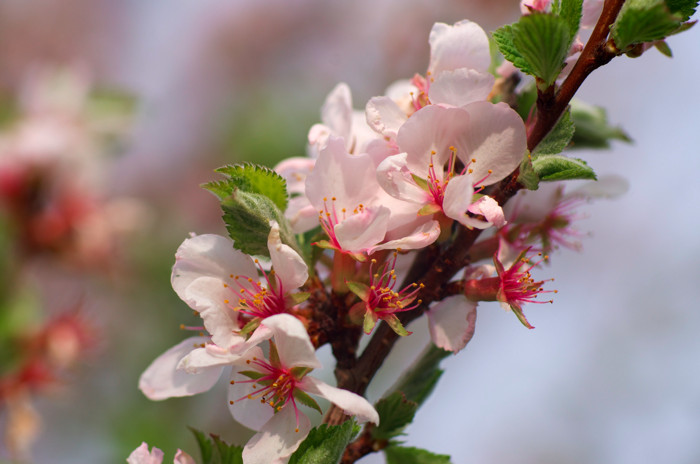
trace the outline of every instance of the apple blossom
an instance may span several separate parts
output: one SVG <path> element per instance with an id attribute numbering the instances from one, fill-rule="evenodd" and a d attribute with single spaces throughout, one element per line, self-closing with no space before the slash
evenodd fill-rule
<path id="1" fill-rule="evenodd" d="M 379 416 L 367 400 L 356 394 L 329 385 L 307 374 L 321 366 L 305 328 L 299 320 L 288 314 L 280 314 L 265 319 L 247 343 L 253 345 L 270 339 L 270 358 L 265 358 L 261 349 L 255 345 L 233 366 L 228 397 L 231 411 L 235 419 L 244 425 L 259 432 L 246 443 L 243 452 L 244 464 L 266 464 L 277 459 L 284 459 L 293 453 L 309 432 L 311 426 L 308 418 L 298 407 L 300 403 L 321 411 L 309 393 L 328 400 L 343 409 L 346 414 L 356 416 L 360 422 L 368 421 L 379 424 Z"/>

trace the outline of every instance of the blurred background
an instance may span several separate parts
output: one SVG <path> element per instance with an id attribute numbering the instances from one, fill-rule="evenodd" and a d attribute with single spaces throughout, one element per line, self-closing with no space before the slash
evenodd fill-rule
<path id="1" fill-rule="evenodd" d="M 198 456 L 188 425 L 217 434 L 242 445 L 251 433 L 236 425 L 226 411 L 224 388 L 196 397 L 150 403 L 137 389 L 138 376 L 155 357 L 184 337 L 178 326 L 194 319 L 168 283 L 175 250 L 188 233 L 225 233 L 215 198 L 200 188 L 219 165 L 246 160 L 271 165 L 284 157 L 304 155 L 307 129 L 317 121 L 325 95 L 341 80 L 351 85 L 356 109 L 395 80 L 425 71 L 428 60 L 428 34 L 434 21 L 451 23 L 467 17 L 489 31 L 518 17 L 517 1 L 360 0 L 352 2 L 301 1 L 190 0 L 1 0 L 0 7 L 0 124 L 18 115 L 42 129 L 40 141 L 7 130 L 0 140 L 0 165 L 12 164 L 0 186 L 15 205 L 35 205 L 51 191 L 62 199 L 36 221 L 19 215 L 21 226 L 2 224 L 0 322 L 3 362 L 18 350 L 30 351 L 33 362 L 22 381 L 36 386 L 39 393 L 29 395 L 14 384 L 0 384 L 0 392 L 12 406 L 0 411 L 2 434 L 15 440 L 0 447 L 0 460 L 9 458 L 13 446 L 33 463 L 118 463 L 143 441 L 165 450 L 167 463 L 178 447 Z M 554 305 L 532 305 L 525 310 L 536 330 L 528 331 L 496 305 L 480 305 L 476 335 L 463 353 L 445 360 L 446 374 L 407 432 L 406 444 L 453 456 L 453 463 L 700 463 L 700 310 L 700 246 L 697 232 L 700 209 L 700 96 L 695 89 L 700 71 L 700 28 L 669 39 L 673 60 L 652 49 L 638 59 L 620 58 L 593 74 L 578 94 L 582 100 L 607 107 L 610 122 L 622 125 L 635 142 L 604 151 L 579 153 L 599 174 L 622 173 L 632 184 L 625 197 L 582 207 L 587 216 L 577 227 L 586 234 L 583 252 L 561 251 L 535 277 L 556 279 L 549 287 L 558 289 Z M 419 323 L 368 391 L 375 400 L 428 341 L 428 331 Z M 79 157 L 36 159 L 36 146 L 80 147 Z M 55 129 L 67 120 L 81 122 L 82 132 L 58 138 Z M 67 234 L 49 238 L 40 232 L 57 221 Z M 31 179 L 32 192 L 17 192 L 15 179 Z M 13 152 L 27 162 L 19 166 L 9 161 Z M 361 462 L 382 463 L 381 454 Z M 9 329 L 28 332 L 17 339 Z"/>

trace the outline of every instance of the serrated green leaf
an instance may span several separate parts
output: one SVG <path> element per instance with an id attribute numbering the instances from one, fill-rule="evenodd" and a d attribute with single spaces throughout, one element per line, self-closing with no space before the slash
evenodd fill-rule
<path id="1" fill-rule="evenodd" d="M 516 23 L 512 25 L 513 33 L 513 44 L 527 64 L 532 74 L 541 79 L 547 87 L 552 85 L 561 72 L 569 49 L 570 31 L 566 19 L 552 14 L 535 13 L 523 17 Z"/>
<path id="2" fill-rule="evenodd" d="M 569 28 L 570 36 L 568 46 L 570 48 L 579 30 L 582 13 L 583 0 L 562 0 L 559 12 L 559 16 L 565 20 Z"/>
<path id="3" fill-rule="evenodd" d="M 211 440 L 202 432 L 192 427 L 188 427 L 194 435 L 196 440 L 199 447 L 202 460 L 202 464 L 214 464 L 214 446 Z"/>
<path id="4" fill-rule="evenodd" d="M 295 239 L 289 228 L 288 222 L 278 207 L 265 195 L 238 190 L 234 190 L 230 196 L 221 201 L 221 207 L 224 213 L 223 218 L 230 236 L 234 242 L 234 247 L 249 255 L 256 255 L 269 256 L 267 245 L 268 236 L 270 231 L 270 221 L 275 220 L 279 223 L 281 241 L 294 249 L 298 249 Z"/>
<path id="5" fill-rule="evenodd" d="M 623 6 L 615 22 L 611 28 L 613 38 L 618 49 L 623 50 L 636 43 L 652 42 L 666 37 L 679 27 L 682 19 L 680 15 L 673 14 L 663 0 L 627 0 Z"/>
<path id="6" fill-rule="evenodd" d="M 569 144 L 575 132 L 575 128 L 570 116 L 570 111 L 568 108 L 560 118 L 555 126 L 535 148 L 532 154 L 532 160 L 542 155 L 557 154 L 563 151 Z"/>
<path id="7" fill-rule="evenodd" d="M 528 152 L 523 159 L 519 167 L 518 182 L 522 185 L 529 190 L 537 190 L 539 186 L 539 178 L 534 170 L 529 152 Z"/>
<path id="8" fill-rule="evenodd" d="M 387 464 L 451 464 L 451 459 L 449 455 L 443 455 L 435 454 L 423 449 L 412 447 L 390 446 L 384 449 L 385 457 L 386 455 Z"/>
<path id="9" fill-rule="evenodd" d="M 203 187 L 213 192 L 222 200 L 228 197 L 236 190 L 263 195 L 270 199 L 280 211 L 285 211 L 287 206 L 288 198 L 285 179 L 274 171 L 266 167 L 258 165 L 245 163 L 247 164 L 227 165 L 214 170 L 229 177 L 222 181 L 218 181 L 207 183 Z"/>
<path id="10" fill-rule="evenodd" d="M 388 440 L 397 436 L 401 435 L 405 427 L 413 421 L 416 412 L 418 408 L 418 403 L 406 399 L 405 395 L 401 392 L 397 391 L 378 401 L 375 406 L 380 418 L 379 425 L 372 429 L 372 437 L 377 440 Z"/>
<path id="11" fill-rule="evenodd" d="M 505 59 L 511 62 L 516 67 L 526 74 L 534 74 L 528 63 L 514 44 L 514 36 L 513 25 L 505 25 L 493 32 L 492 36 Z"/>
<path id="12" fill-rule="evenodd" d="M 560 155 L 543 155 L 532 161 L 534 169 L 541 181 L 550 181 L 580 179 L 597 179 L 594 171 L 589 167 L 585 161 Z"/>
<path id="13" fill-rule="evenodd" d="M 307 437 L 301 444 L 297 450 L 291 456 L 288 464 L 335 464 L 339 462 L 347 445 L 359 432 L 361 428 L 352 419 L 338 426 L 329 426 L 326 424 L 313 428 Z"/>
<path id="14" fill-rule="evenodd" d="M 424 351 L 419 358 L 409 370 L 404 373 L 395 386 L 390 389 L 390 391 L 398 391 L 403 393 L 407 399 L 421 405 L 432 392 L 439 379 L 444 371 L 439 368 L 440 361 L 452 353 L 436 347 L 431 343 Z"/>
<path id="15" fill-rule="evenodd" d="M 211 434 L 213 440 L 220 459 L 221 464 L 243 464 L 243 460 L 242 455 L 243 447 L 239 446 L 229 445 L 222 440 L 217 435 Z"/>
<path id="16" fill-rule="evenodd" d="M 573 143 L 571 148 L 575 149 L 584 148 L 610 148 L 610 141 L 614 139 L 626 142 L 631 142 L 630 137 L 619 127 L 612 126 L 608 123 L 606 111 L 603 108 L 590 105 L 574 99 L 571 103 L 571 118 L 575 126 L 575 131 L 572 140 Z"/>
<path id="17" fill-rule="evenodd" d="M 667 6 L 671 12 L 679 15 L 682 21 L 687 21 L 695 12 L 698 5 L 698 0 L 666 0 L 665 2 Z"/>

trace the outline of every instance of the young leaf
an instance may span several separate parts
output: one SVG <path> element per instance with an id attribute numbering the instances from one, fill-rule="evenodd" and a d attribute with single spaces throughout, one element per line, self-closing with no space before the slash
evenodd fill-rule
<path id="1" fill-rule="evenodd" d="M 381 399 L 375 404 L 375 408 L 379 414 L 380 422 L 378 426 L 372 429 L 372 435 L 375 440 L 388 440 L 402 434 L 404 428 L 412 422 L 419 405 L 415 402 L 407 400 L 403 393 L 396 391 L 385 398 Z"/>
<path id="2" fill-rule="evenodd" d="M 559 16 L 565 20 L 569 28 L 570 33 L 569 48 L 573 42 L 579 29 L 582 13 L 583 0 L 562 0 L 559 13 Z"/>
<path id="3" fill-rule="evenodd" d="M 222 181 L 214 181 L 203 185 L 204 188 L 210 190 L 222 200 L 231 195 L 236 190 L 263 195 L 270 199 L 280 211 L 285 211 L 287 206 L 288 198 L 286 187 L 286 181 L 278 174 L 274 171 L 266 167 L 252 164 L 240 164 L 236 165 L 229 165 L 218 168 L 216 171 L 229 177 Z"/>
<path id="4" fill-rule="evenodd" d="M 581 148 L 609 148 L 611 140 L 615 139 L 627 142 L 631 142 L 630 137 L 620 128 L 609 125 L 605 109 L 587 104 L 574 99 L 571 103 L 571 117 L 575 127 L 575 131 L 572 140 L 572 148 L 576 149 Z"/>
<path id="5" fill-rule="evenodd" d="M 199 446 L 202 459 L 202 464 L 243 464 L 242 455 L 243 447 L 228 445 L 216 435 L 210 433 L 211 439 L 202 432 L 189 426 Z"/>
<path id="6" fill-rule="evenodd" d="M 567 22 L 564 18 L 551 14 L 534 13 L 523 17 L 516 23 L 512 25 L 513 33 L 513 44 L 523 58 L 527 62 L 532 74 L 541 79 L 547 87 L 554 83 L 562 69 L 569 50 L 570 40 L 570 31 Z"/>
<path id="7" fill-rule="evenodd" d="M 682 21 L 686 21 L 694 14 L 696 9 L 698 5 L 698 0 L 666 0 L 666 4 L 672 14 L 673 13 L 680 15 Z"/>
<path id="8" fill-rule="evenodd" d="M 301 444 L 297 450 L 291 456 L 287 464 L 334 464 L 339 462 L 347 445 L 359 432 L 361 428 L 352 419 L 338 426 L 329 426 L 326 424 L 313 428 L 307 437 Z"/>
<path id="9" fill-rule="evenodd" d="M 214 448 L 213 444 L 211 441 L 204 433 L 192 427 L 188 427 L 194 435 L 200 450 L 201 455 L 202 459 L 202 464 L 213 464 Z"/>
<path id="10" fill-rule="evenodd" d="M 440 455 L 432 453 L 427 450 L 411 447 L 390 446 L 384 449 L 385 457 L 386 455 L 387 464 L 451 464 L 450 456 L 446 455 Z"/>
<path id="11" fill-rule="evenodd" d="M 230 196 L 222 200 L 221 207 L 224 213 L 223 218 L 230 236 L 234 242 L 234 247 L 247 254 L 269 256 L 267 245 L 268 236 L 270 231 L 270 220 L 276 220 L 280 226 L 280 234 L 282 242 L 291 246 L 296 249 L 296 243 L 293 235 L 289 229 L 288 222 L 277 205 L 265 195 L 238 190 L 234 190 Z"/>
<path id="12" fill-rule="evenodd" d="M 219 455 L 221 464 L 243 464 L 243 460 L 242 455 L 243 447 L 239 446 L 229 445 L 222 440 L 217 435 L 211 434 L 211 436 L 216 446 L 216 449 Z"/>
<path id="13" fill-rule="evenodd" d="M 652 42 L 666 37 L 680 26 L 681 16 L 672 13 L 664 0 L 627 0 L 611 29 L 613 38 L 618 49 L 624 50 L 634 43 Z"/>
<path id="14" fill-rule="evenodd" d="M 542 155 L 532 161 L 534 170 L 542 181 L 550 181 L 580 179 L 597 179 L 594 171 L 587 165 L 585 161 L 560 155 Z"/>
<path id="15" fill-rule="evenodd" d="M 519 168 L 518 182 L 522 185 L 529 190 L 537 190 L 539 186 L 539 178 L 537 174 L 536 174 L 532 165 L 532 159 L 529 152 L 524 156 Z"/>
<path id="16" fill-rule="evenodd" d="M 527 74 L 534 74 L 528 63 L 523 57 L 519 50 L 515 46 L 513 42 L 514 36 L 513 25 L 506 25 L 493 32 L 493 38 L 504 57 L 523 72 Z"/>
<path id="17" fill-rule="evenodd" d="M 567 109 L 560 118 L 555 126 L 547 135 L 535 148 L 532 154 L 532 158 L 534 159 L 541 155 L 557 154 L 563 151 L 569 144 L 575 132 L 575 128 L 570 116 L 570 111 Z"/>

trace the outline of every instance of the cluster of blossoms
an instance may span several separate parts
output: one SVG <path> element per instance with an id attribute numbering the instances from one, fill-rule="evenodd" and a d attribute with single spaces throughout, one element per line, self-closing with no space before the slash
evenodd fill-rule
<path id="1" fill-rule="evenodd" d="M 527 154 L 526 126 L 518 113 L 505 103 L 492 103 L 495 79 L 489 71 L 491 60 L 487 35 L 478 25 L 466 20 L 453 25 L 435 24 L 430 34 L 431 57 L 426 73 L 391 85 L 384 96 L 371 98 L 363 112 L 353 109 L 349 86 L 340 83 L 328 96 L 322 108 L 321 121 L 309 131 L 307 156 L 287 159 L 274 168 L 285 181 L 289 199 L 281 221 L 270 220 L 267 241 L 268 258 L 247 256 L 230 238 L 214 235 L 192 235 L 178 249 L 171 279 L 174 290 L 201 318 L 201 326 L 182 327 L 197 333 L 159 356 L 142 374 L 138 388 L 152 400 L 193 395 L 210 389 L 225 371 L 229 380 L 228 405 L 235 420 L 258 432 L 243 448 L 245 464 L 283 462 L 297 449 L 312 426 L 299 405 L 322 411 L 311 395 L 324 398 L 361 422 L 380 423 L 376 410 L 360 395 L 328 385 L 308 374 L 322 366 L 313 351 L 329 341 L 329 330 L 371 334 L 381 319 L 399 335 L 410 335 L 401 322 L 402 313 L 426 312 L 434 345 L 455 353 L 464 347 L 473 333 L 477 304 L 481 301 L 498 301 L 532 329 L 523 312 L 524 303 L 552 302 L 537 298 L 548 291 L 530 274 L 559 243 L 569 247 L 578 234 L 573 228 L 573 205 L 593 195 L 586 191 L 566 196 L 558 189 L 540 204 L 547 210 L 527 215 L 528 198 L 518 199 L 516 208 L 506 211 L 490 193 L 490 188 L 514 172 Z M 445 246 L 460 228 L 494 231 L 473 246 L 469 264 L 439 296 L 426 303 L 421 297 L 425 284 L 406 280 L 420 252 Z M 299 244 L 285 241 L 285 231 L 311 238 L 315 253 L 303 253 Z M 148 457 L 145 443 L 135 453 Z M 482 259 L 492 260 L 494 265 L 476 265 Z M 175 462 L 190 462 L 180 456 Z"/>

